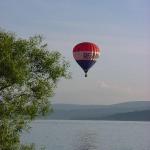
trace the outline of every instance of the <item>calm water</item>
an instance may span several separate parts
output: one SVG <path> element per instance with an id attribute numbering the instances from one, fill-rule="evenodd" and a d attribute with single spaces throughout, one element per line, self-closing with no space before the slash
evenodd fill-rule
<path id="1" fill-rule="evenodd" d="M 63 120 L 65 121 L 55 120 L 44 121 L 46 120 L 42 121 L 36 121 L 32 124 L 32 128 L 30 133 L 25 133 L 22 137 L 22 141 L 26 143 L 34 143 L 39 147 L 43 145 L 46 147 L 46 150 L 150 150 L 150 122 L 130 122 L 108 121 L 71 121 Z"/>

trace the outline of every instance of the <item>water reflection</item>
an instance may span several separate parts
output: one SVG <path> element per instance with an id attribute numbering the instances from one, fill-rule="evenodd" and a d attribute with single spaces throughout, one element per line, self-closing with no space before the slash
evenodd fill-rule
<path id="1" fill-rule="evenodd" d="M 81 132 L 78 136 L 77 143 L 74 145 L 75 149 L 73 150 L 97 150 L 96 142 L 95 141 L 96 137 L 96 133 L 95 133 L 91 131 L 91 132 L 87 130 L 88 131 Z"/>

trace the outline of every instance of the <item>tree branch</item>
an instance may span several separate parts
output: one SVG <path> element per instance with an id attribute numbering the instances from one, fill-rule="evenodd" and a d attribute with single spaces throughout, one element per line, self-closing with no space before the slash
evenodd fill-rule
<path id="1" fill-rule="evenodd" d="M 4 90 L 4 89 L 9 87 L 13 85 L 12 84 L 8 84 L 10 85 L 7 85 L 0 87 L 0 91 Z"/>

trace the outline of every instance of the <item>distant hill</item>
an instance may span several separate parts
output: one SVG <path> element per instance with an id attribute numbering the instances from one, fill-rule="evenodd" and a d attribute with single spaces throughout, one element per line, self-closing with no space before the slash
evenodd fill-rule
<path id="1" fill-rule="evenodd" d="M 65 104 L 54 104 L 53 106 L 54 112 L 51 114 L 49 114 L 44 117 L 40 117 L 40 119 L 50 119 L 69 120 L 129 120 L 146 121 L 150 121 L 150 101 L 136 101 L 132 102 L 129 102 L 116 104 L 110 105 L 83 105 Z"/>
<path id="2" fill-rule="evenodd" d="M 116 115 L 111 115 L 107 117 L 101 118 L 104 120 L 118 120 L 122 121 L 120 120 L 133 121 L 150 121 L 150 110 L 144 110 L 142 111 L 137 111 L 124 113 L 114 114 Z"/>

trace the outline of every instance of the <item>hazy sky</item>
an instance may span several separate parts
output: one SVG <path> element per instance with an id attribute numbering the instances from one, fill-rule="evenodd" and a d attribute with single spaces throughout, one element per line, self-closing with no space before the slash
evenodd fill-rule
<path id="1" fill-rule="evenodd" d="M 72 79 L 68 80 L 61 80 L 58 85 L 58 87 L 55 92 L 55 96 L 51 99 L 53 103 L 64 103 L 87 104 L 108 104 L 128 101 L 141 100 L 150 100 L 150 0 L 0 0 L 0 26 L 7 30 L 15 32 L 20 36 L 26 38 L 36 34 L 40 34 L 44 36 L 45 40 L 49 44 L 49 49 L 56 50 L 62 53 L 68 61 L 69 60 L 71 65 L 70 70 L 72 73 Z M 96 43 L 101 49 L 101 55 L 96 64 L 91 69 L 88 74 L 88 78 L 84 78 L 84 73 L 74 60 L 72 54 L 73 48 L 78 42 L 89 41 Z"/>

